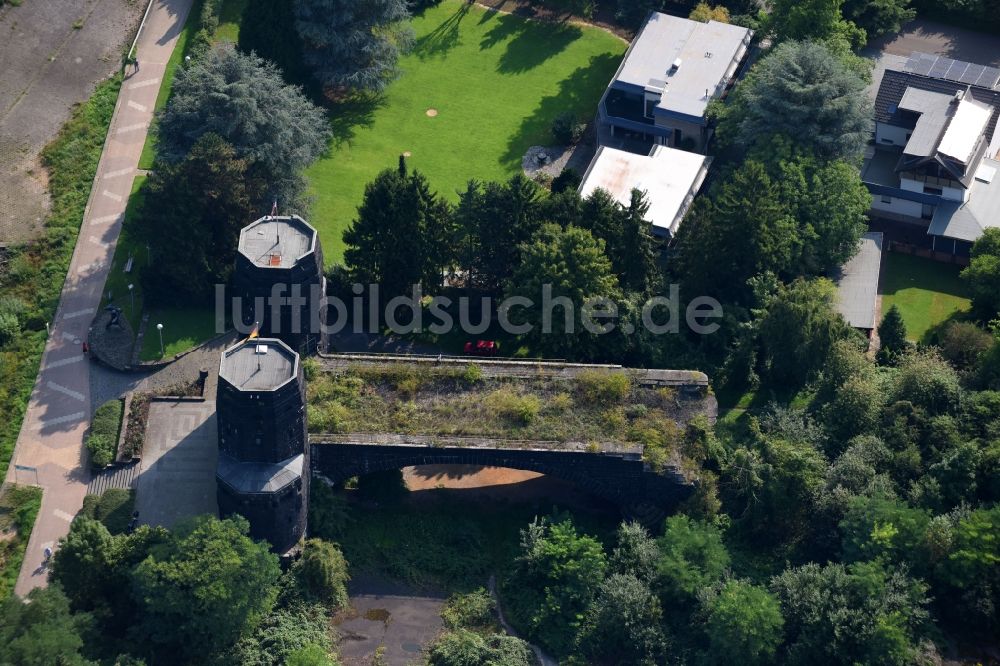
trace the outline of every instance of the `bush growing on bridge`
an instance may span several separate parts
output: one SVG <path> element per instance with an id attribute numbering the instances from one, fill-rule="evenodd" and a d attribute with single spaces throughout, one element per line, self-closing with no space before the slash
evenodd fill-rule
<path id="1" fill-rule="evenodd" d="M 595 370 L 590 370 L 579 373 L 576 379 L 580 394 L 588 402 L 593 404 L 597 403 L 620 402 L 627 398 L 631 389 L 631 380 L 629 376 L 621 372 L 608 373 Z"/>

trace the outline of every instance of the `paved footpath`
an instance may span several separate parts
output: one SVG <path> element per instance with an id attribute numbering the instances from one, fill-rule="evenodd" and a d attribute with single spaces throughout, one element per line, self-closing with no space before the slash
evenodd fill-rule
<path id="1" fill-rule="evenodd" d="M 149 125 L 165 68 L 193 0 L 154 0 L 138 40 L 136 52 L 140 70 L 129 74 L 122 86 L 67 276 L 36 381 L 18 439 L 7 480 L 35 484 L 35 473 L 15 470 L 14 465 L 37 468 L 37 482 L 44 490 L 42 503 L 14 592 L 21 596 L 47 583 L 45 571 L 39 567 L 45 547 L 52 547 L 68 532 L 70 521 L 80 509 L 90 475 L 82 442 L 94 408 L 90 393 L 90 362 L 83 356 L 81 346 L 101 298 Z"/>

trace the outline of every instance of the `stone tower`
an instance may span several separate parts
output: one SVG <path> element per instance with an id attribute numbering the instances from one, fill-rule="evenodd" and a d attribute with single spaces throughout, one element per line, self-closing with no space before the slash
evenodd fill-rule
<path id="1" fill-rule="evenodd" d="M 309 471 L 309 448 L 307 444 L 304 377 L 299 355 L 282 341 L 270 338 L 256 338 L 243 341 L 222 352 L 217 393 L 217 418 L 219 441 L 219 458 L 216 474 L 218 506 L 223 517 L 237 513 L 249 519 L 252 537 L 269 541 L 276 553 L 285 553 L 296 544 L 305 532 L 308 501 Z"/>
<path id="2" fill-rule="evenodd" d="M 243 299 L 240 317 L 247 328 L 258 322 L 261 335 L 281 339 L 300 355 L 306 356 L 325 349 L 326 344 L 313 316 L 320 306 L 319 300 L 325 292 L 322 251 L 317 231 L 299 216 L 264 216 L 241 230 L 233 278 L 234 291 Z M 282 299 L 293 299 L 299 303 L 274 303 L 275 295 Z"/>

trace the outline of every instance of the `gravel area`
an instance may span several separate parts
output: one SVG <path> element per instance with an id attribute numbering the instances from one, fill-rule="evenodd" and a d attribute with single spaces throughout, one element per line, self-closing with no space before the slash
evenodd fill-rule
<path id="1" fill-rule="evenodd" d="M 575 146 L 558 146 L 554 147 L 538 146 L 533 146 L 529 148 L 522 160 L 522 168 L 528 177 L 533 179 L 542 172 L 554 178 L 567 168 L 575 169 L 582 177 L 586 170 L 596 151 L 594 147 L 588 143 L 581 142 Z"/>
<path id="2" fill-rule="evenodd" d="M 97 83 L 119 69 L 121 54 L 133 37 L 147 3 L 139 0 L 29 0 L 18 6 L 4 4 L 0 9 L 0 208 L 5 212 L 0 218 L 0 246 L 30 238 L 39 230 L 48 208 L 47 179 L 39 159 L 40 150 L 52 140 L 68 118 L 73 106 L 87 99 Z"/>

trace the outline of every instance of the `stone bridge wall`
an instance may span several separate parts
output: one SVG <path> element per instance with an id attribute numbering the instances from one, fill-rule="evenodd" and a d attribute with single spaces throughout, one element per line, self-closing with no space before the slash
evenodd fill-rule
<path id="1" fill-rule="evenodd" d="M 651 471 L 641 460 L 641 451 L 592 452 L 582 447 L 561 445 L 557 448 L 502 447 L 482 445 L 451 446 L 421 443 L 374 443 L 370 441 L 351 441 L 343 436 L 332 437 L 314 436 L 310 438 L 312 470 L 337 484 L 355 476 L 418 465 L 456 464 L 501 467 L 534 471 L 565 480 L 588 492 L 618 504 L 625 514 L 652 524 L 689 496 L 694 487 L 676 469 L 668 468 L 662 472 Z"/>

